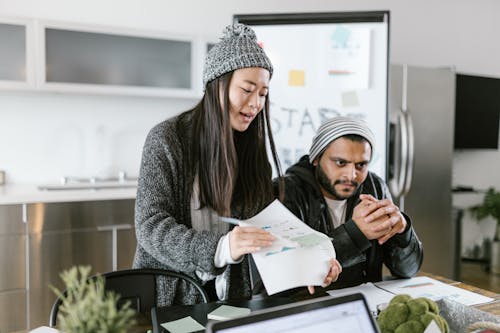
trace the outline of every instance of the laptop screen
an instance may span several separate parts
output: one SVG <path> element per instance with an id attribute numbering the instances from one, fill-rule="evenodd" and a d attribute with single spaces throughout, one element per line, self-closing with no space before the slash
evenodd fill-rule
<path id="1" fill-rule="evenodd" d="M 355 294 L 337 298 L 327 297 L 273 308 L 257 312 L 249 316 L 243 317 L 221 322 L 210 322 L 207 328 L 207 332 L 218 333 L 252 333 L 256 332 L 265 333 L 300 333 L 313 332 L 317 333 L 326 332 L 346 333 L 357 332 L 375 333 L 379 332 L 366 304 L 366 302 L 361 294 Z"/>

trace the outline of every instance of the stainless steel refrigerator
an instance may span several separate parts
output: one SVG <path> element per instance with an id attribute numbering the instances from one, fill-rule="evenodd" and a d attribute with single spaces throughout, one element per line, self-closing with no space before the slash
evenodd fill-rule
<path id="1" fill-rule="evenodd" d="M 455 279 L 459 279 L 459 231 L 452 215 L 452 162 L 454 131 L 455 93 L 455 71 L 450 68 L 429 68 L 401 65 L 390 65 L 389 152 L 388 174 L 391 191 L 399 205 L 412 219 L 413 225 L 423 244 L 424 250 L 424 258 L 422 270 L 428 272 Z"/>

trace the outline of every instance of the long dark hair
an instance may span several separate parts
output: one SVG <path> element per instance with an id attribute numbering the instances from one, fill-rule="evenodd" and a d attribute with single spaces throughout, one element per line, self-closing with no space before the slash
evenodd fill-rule
<path id="1" fill-rule="evenodd" d="M 207 84 L 205 93 L 202 99 L 193 109 L 193 157 L 192 161 L 199 180 L 200 200 L 201 207 L 208 206 L 215 210 L 220 216 L 230 216 L 232 208 L 242 212 L 259 210 L 274 198 L 272 179 L 272 169 L 268 159 L 266 147 L 266 135 L 268 139 L 274 164 L 279 177 L 281 176 L 281 171 L 270 126 L 269 105 L 269 95 L 267 96 L 263 110 L 256 117 L 244 132 L 233 131 L 230 123 L 229 102 L 229 87 L 233 72 L 229 72 Z M 218 97 L 221 90 L 223 101 Z"/>

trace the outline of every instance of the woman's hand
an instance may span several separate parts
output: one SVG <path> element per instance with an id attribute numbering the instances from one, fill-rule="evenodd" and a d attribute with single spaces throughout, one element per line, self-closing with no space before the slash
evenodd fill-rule
<path id="1" fill-rule="evenodd" d="M 330 262 L 330 269 L 327 276 L 326 277 L 322 286 L 324 288 L 328 286 L 333 282 L 335 282 L 342 271 L 342 268 L 339 262 L 335 259 L 331 259 Z M 311 295 L 314 294 L 315 290 L 314 286 L 308 286 L 308 290 Z"/>
<path id="2" fill-rule="evenodd" d="M 229 234 L 230 251 L 231 257 L 234 261 L 238 261 L 243 255 L 260 251 L 261 248 L 271 246 L 273 241 L 275 238 L 272 234 L 266 231 L 256 227 L 248 226 L 249 227 L 236 226 Z"/>

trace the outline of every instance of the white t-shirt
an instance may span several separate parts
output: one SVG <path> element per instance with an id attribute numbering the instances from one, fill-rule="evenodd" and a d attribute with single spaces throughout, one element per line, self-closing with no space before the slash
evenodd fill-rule
<path id="1" fill-rule="evenodd" d="M 340 200 L 336 200 L 325 197 L 325 200 L 327 204 L 329 213 L 333 223 L 333 227 L 336 228 L 345 223 L 346 206 L 347 200 L 348 199 Z"/>

